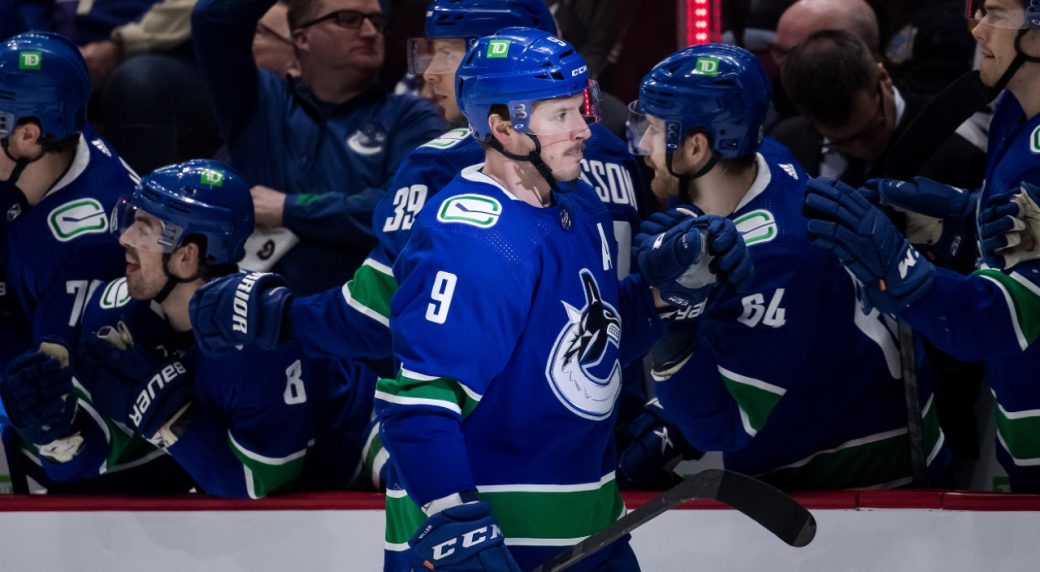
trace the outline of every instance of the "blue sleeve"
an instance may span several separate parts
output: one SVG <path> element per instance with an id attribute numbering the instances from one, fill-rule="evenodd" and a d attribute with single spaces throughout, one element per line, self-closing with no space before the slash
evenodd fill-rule
<path id="1" fill-rule="evenodd" d="M 193 404 L 190 425 L 172 446 L 168 447 L 167 451 L 191 476 L 207 494 L 230 498 L 249 498 L 243 467 L 232 451 L 228 443 L 226 426 L 211 412 L 203 408 L 198 408 Z"/>
<path id="2" fill-rule="evenodd" d="M 926 294 L 900 314 L 918 333 L 922 334 L 942 350 L 959 359 L 971 361 L 1015 354 L 1023 351 L 1040 336 L 1040 261 L 1035 260 L 1019 264 L 1008 272 L 985 269 L 966 276 L 941 268 L 936 268 L 933 286 Z"/>
<path id="3" fill-rule="evenodd" d="M 74 428 L 83 439 L 82 447 L 75 457 L 64 463 L 56 462 L 42 455 L 36 454 L 47 476 L 58 482 L 71 482 L 89 479 L 101 475 L 107 467 L 107 461 L 112 451 L 112 436 L 110 432 L 118 429 L 105 423 L 89 404 L 81 401 Z M 31 443 L 24 442 L 24 446 L 35 449 Z"/>
<path id="4" fill-rule="evenodd" d="M 619 360 L 624 367 L 646 355 L 654 343 L 664 331 L 665 325 L 658 317 L 651 289 L 640 275 L 632 274 L 623 279 L 619 285 L 620 310 L 623 326 Z"/>
<path id="5" fill-rule="evenodd" d="M 392 355 L 392 342 L 389 327 L 389 300 L 393 292 L 386 293 L 379 289 L 381 284 L 365 285 L 377 282 L 392 283 L 393 275 L 374 270 L 370 260 L 366 260 L 347 285 L 313 295 L 294 299 L 290 308 L 290 317 L 294 338 L 300 345 L 305 356 L 317 358 L 346 358 L 372 360 L 389 359 Z M 383 299 L 381 304 L 371 301 L 376 298 Z"/>
<path id="6" fill-rule="evenodd" d="M 414 234 L 394 269 L 402 282 L 393 299 L 391 324 L 395 355 L 402 364 L 397 379 L 380 381 L 376 393 L 376 407 L 381 419 L 384 443 L 410 497 L 419 504 L 475 488 L 460 425 L 464 417 L 477 406 L 491 381 L 505 368 L 523 329 L 530 301 L 523 294 L 534 291 L 528 266 L 521 255 L 515 265 L 506 262 L 498 251 L 473 235 L 446 231 L 435 237 L 427 233 Z M 480 335 L 480 351 L 475 353 L 469 340 Z"/>
<path id="7" fill-rule="evenodd" d="M 440 134 L 443 124 L 441 118 L 427 102 L 416 99 L 402 97 L 395 124 L 391 131 L 391 140 L 387 147 L 385 165 L 380 186 L 367 188 L 358 193 L 348 194 L 338 191 L 299 189 L 298 193 L 287 195 L 284 208 L 284 225 L 298 235 L 316 241 L 331 244 L 351 244 L 360 236 L 372 236 L 373 212 L 390 184 L 391 178 L 407 155 L 419 146 Z"/>
<path id="8" fill-rule="evenodd" d="M 718 301 L 709 300 L 706 314 L 697 320 L 698 344 L 690 361 L 672 378 L 657 385 L 658 395 L 666 410 L 679 423 L 685 437 L 698 449 L 729 451 L 745 446 L 768 421 L 770 415 L 790 387 L 798 384 L 815 350 L 806 341 L 815 338 L 815 329 L 820 327 L 821 272 L 842 273 L 836 264 L 820 265 L 817 253 L 803 253 L 770 248 L 773 244 L 755 247 L 755 283 L 749 294 L 741 295 L 723 291 Z"/>
<path id="9" fill-rule="evenodd" d="M 276 0 L 200 0 L 195 6 L 192 16 L 192 38 L 196 55 L 195 59 L 211 95 L 221 133 L 229 143 L 255 115 L 258 108 L 259 87 L 259 71 L 252 56 L 252 44 L 257 22 L 266 11 L 274 4 Z"/>

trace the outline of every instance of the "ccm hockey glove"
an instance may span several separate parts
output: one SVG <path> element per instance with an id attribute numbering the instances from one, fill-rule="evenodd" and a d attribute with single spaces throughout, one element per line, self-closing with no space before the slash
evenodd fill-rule
<path id="1" fill-rule="evenodd" d="M 265 350 L 272 349 L 289 337 L 287 328 L 283 331 L 283 324 L 288 322 L 287 315 L 293 295 L 286 286 L 287 282 L 280 275 L 269 273 L 245 272 L 234 274 L 210 281 L 195 292 L 189 304 L 190 319 L 196 340 L 203 353 L 212 356 L 225 354 L 245 346 L 253 346 Z"/>
<path id="2" fill-rule="evenodd" d="M 700 459 L 704 454 L 689 444 L 682 435 L 679 429 L 665 416 L 665 412 L 657 398 L 647 403 L 642 413 L 626 426 L 620 437 L 623 448 L 619 456 L 618 469 L 619 484 L 627 489 L 652 488 L 674 484 L 672 470 L 681 460 Z"/>
<path id="3" fill-rule="evenodd" d="M 809 182 L 805 191 L 804 213 L 808 220 L 808 238 L 815 245 L 833 251 L 845 266 L 861 284 L 861 301 L 866 309 L 873 307 L 884 313 L 898 313 L 926 293 L 932 285 L 935 269 L 933 265 L 916 251 L 878 208 L 870 204 L 864 196 L 845 184 L 831 178 L 818 178 Z"/>
<path id="4" fill-rule="evenodd" d="M 431 516 L 408 542 L 418 555 L 425 569 L 436 571 L 476 571 L 521 572 L 504 543 L 504 539 L 487 502 L 477 501 L 451 507 Z"/>

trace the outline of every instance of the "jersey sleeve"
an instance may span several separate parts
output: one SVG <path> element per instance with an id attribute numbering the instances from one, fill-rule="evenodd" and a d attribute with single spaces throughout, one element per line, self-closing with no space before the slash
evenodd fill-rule
<path id="1" fill-rule="evenodd" d="M 621 280 L 619 287 L 620 309 L 623 327 L 619 359 L 623 367 L 641 358 L 648 353 L 651 347 L 664 331 L 665 324 L 658 317 L 651 289 L 644 279 L 639 274 L 632 274 Z"/>
<path id="2" fill-rule="evenodd" d="M 967 276 L 937 267 L 932 288 L 921 298 L 900 314 L 911 326 L 941 349 L 962 360 L 972 361 L 1009 355 L 1023 351 L 1040 336 L 1040 261 L 1030 261 L 1018 265 L 1009 271 L 983 269 Z"/>
<path id="3" fill-rule="evenodd" d="M 531 270 L 525 261 L 510 262 L 481 236 L 448 230 L 414 235 L 394 268 L 401 281 L 392 303 L 392 327 L 395 356 L 402 365 L 396 378 L 380 380 L 376 393 L 376 407 L 382 423 L 383 445 L 389 452 L 409 496 L 421 506 L 430 501 L 475 488 L 460 428 L 463 418 L 478 405 L 491 380 L 505 368 L 523 329 L 533 287 L 530 283 Z"/>
<path id="4" fill-rule="evenodd" d="M 699 323 L 698 344 L 690 361 L 672 378 L 657 385 L 658 395 L 667 412 L 679 423 L 685 437 L 700 450 L 731 451 L 746 445 L 768 421 L 771 413 L 793 384 L 798 383 L 800 371 L 813 359 L 811 347 L 806 343 L 819 323 L 820 267 L 801 254 L 788 251 L 774 251 L 755 258 L 756 280 L 753 292 L 743 296 L 730 294 L 714 309 L 709 309 L 704 318 L 709 323 Z"/>

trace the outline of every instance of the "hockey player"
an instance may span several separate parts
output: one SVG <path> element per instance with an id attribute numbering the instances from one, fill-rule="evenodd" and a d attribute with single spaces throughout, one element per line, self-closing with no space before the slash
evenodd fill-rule
<path id="1" fill-rule="evenodd" d="M 98 284 L 122 274 L 123 256 L 117 241 L 108 233 L 108 215 L 119 196 L 131 192 L 138 178 L 85 123 L 91 83 L 79 48 L 59 35 L 31 32 L 14 36 L 0 46 L 0 109 L 0 205 L 2 233 L 0 260 L 5 266 L 7 295 L 15 298 L 30 323 L 32 344 L 37 345 L 45 335 L 74 340 L 85 301 Z"/>
<path id="2" fill-rule="evenodd" d="M 77 377 L 83 382 L 79 407 L 57 398 L 72 391 L 71 370 L 43 354 L 29 354 L 33 366 L 21 368 L 14 387 L 5 387 L 4 397 L 20 414 L 15 425 L 26 435 L 46 427 L 56 433 L 64 423 L 69 451 L 60 459 L 42 457 L 44 470 L 67 480 L 105 474 L 135 455 L 147 461 L 156 454 L 142 454 L 141 438 L 162 449 L 188 473 L 202 490 L 217 496 L 258 498 L 281 489 L 343 489 L 358 476 L 364 430 L 370 419 L 375 375 L 364 368 L 338 362 L 303 358 L 294 342 L 263 352 L 251 350 L 212 360 L 194 351 L 186 307 L 193 291 L 211 277 L 233 271 L 254 223 L 249 187 L 233 170 L 215 161 L 198 160 L 162 168 L 144 178 L 140 187 L 118 206 L 112 220 L 126 251 L 126 278 L 105 285 L 88 307 Z M 43 400 L 23 387 L 31 383 L 47 388 Z M 53 422 L 37 415 L 53 411 L 67 413 Z M 240 315 L 243 327 L 249 327 L 248 316 Z M 25 418 L 45 423 L 24 423 Z"/>
<path id="3" fill-rule="evenodd" d="M 673 188 L 701 212 L 730 218 L 742 234 L 754 265 L 754 277 L 744 291 L 719 287 L 710 297 L 675 318 L 654 356 L 653 373 L 664 417 L 675 423 L 691 446 L 703 451 L 723 451 L 726 468 L 756 476 L 781 487 L 802 489 L 899 486 L 911 482 L 911 458 L 899 351 L 892 324 L 876 311 L 864 312 L 856 302 L 854 284 L 835 256 L 808 244 L 800 199 L 808 177 L 787 150 L 770 140 L 763 142 L 761 131 L 769 100 L 769 81 L 756 57 L 744 49 L 725 45 L 705 45 L 682 49 L 658 63 L 643 79 L 630 121 L 632 144 L 653 164 L 656 185 Z M 654 233 L 641 242 L 638 261 L 643 276 L 656 287 L 661 257 L 667 260 L 670 231 L 660 232 L 684 218 L 673 210 L 673 222 L 655 218 L 643 228 Z M 621 456 L 621 471 L 638 473 L 642 464 L 669 443 L 661 422 L 656 422 Z M 945 452 L 927 387 L 921 395 L 929 466 L 937 473 L 944 466 Z M 647 413 L 660 420 L 660 407 Z"/>
<path id="4" fill-rule="evenodd" d="M 982 267 L 967 277 L 935 266 L 904 238 L 869 199 L 874 193 L 856 192 L 829 179 L 812 182 L 804 195 L 811 239 L 818 245 L 833 250 L 861 284 L 864 303 L 901 318 L 943 350 L 963 360 L 983 360 L 987 379 L 995 399 L 998 459 L 1009 475 L 1011 487 L 1016 492 L 1040 492 L 1040 436 L 1035 429 L 1040 419 L 1040 387 L 1031 381 L 1040 362 L 1038 296 L 1040 289 L 1040 260 L 1013 256 L 1018 246 L 1006 251 L 984 250 Z M 880 199 L 915 215 L 918 226 L 932 226 L 940 237 L 945 227 L 973 227 L 970 217 L 976 216 L 985 241 L 1010 199 L 1028 204 L 1023 184 L 1040 185 L 1040 64 L 1040 0 L 967 0 L 967 14 L 977 22 L 972 32 L 978 41 L 982 57 L 979 67 L 982 81 L 990 86 L 1006 83 L 1006 91 L 997 104 L 990 128 L 986 173 L 978 210 L 966 191 L 926 181 L 879 181 Z"/>
<path id="5" fill-rule="evenodd" d="M 614 480 L 613 426 L 623 364 L 643 354 L 658 332 L 653 298 L 642 279 L 634 275 L 619 283 L 615 275 L 616 248 L 609 215 L 593 190 L 579 179 L 583 145 L 590 135 L 585 116 L 590 102 L 587 65 L 569 44 L 542 31 L 514 27 L 476 41 L 457 70 L 457 103 L 486 152 L 484 165 L 463 171 L 422 210 L 393 269 L 399 287 L 392 300 L 390 323 L 396 357 L 401 365 L 395 378 L 380 380 L 376 395 L 384 440 L 392 464 L 387 496 L 386 570 L 443 569 L 515 570 L 531 568 L 564 546 L 609 524 L 625 511 Z M 625 538 L 595 555 L 574 569 L 637 570 L 638 566 Z M 682 271 L 709 274 L 706 257 L 686 256 Z M 735 227 L 722 225 L 703 240 L 736 235 Z M 703 234 L 692 230 L 686 240 L 699 245 Z"/>

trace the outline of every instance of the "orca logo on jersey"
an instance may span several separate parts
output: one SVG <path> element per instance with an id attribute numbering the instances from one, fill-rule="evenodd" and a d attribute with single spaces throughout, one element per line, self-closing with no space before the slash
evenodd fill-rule
<path id="1" fill-rule="evenodd" d="M 255 284 L 255 281 L 263 274 L 254 272 L 247 275 L 240 281 L 236 288 L 233 304 L 232 327 L 233 331 L 239 332 L 243 334 L 248 334 L 248 307 L 250 294 Z"/>
<path id="2" fill-rule="evenodd" d="M 361 156 L 372 156 L 381 153 L 384 149 L 387 137 L 386 133 L 378 126 L 373 124 L 369 124 L 354 132 L 346 141 L 347 148 Z"/>
<path id="3" fill-rule="evenodd" d="M 555 341 L 546 366 L 546 378 L 555 395 L 566 408 L 580 417 L 597 421 L 606 419 L 612 412 L 621 387 L 621 370 L 617 355 L 621 334 L 621 320 L 617 310 L 603 300 L 599 286 L 592 272 L 584 268 L 579 273 L 586 303 L 580 310 L 561 300 L 568 318 Z"/>
<path id="4" fill-rule="evenodd" d="M 105 210 L 99 201 L 91 198 L 85 198 L 67 202 L 51 211 L 48 217 L 49 226 L 55 238 L 61 242 L 67 242 L 85 234 L 102 233 L 108 233 L 109 223 Z"/>

